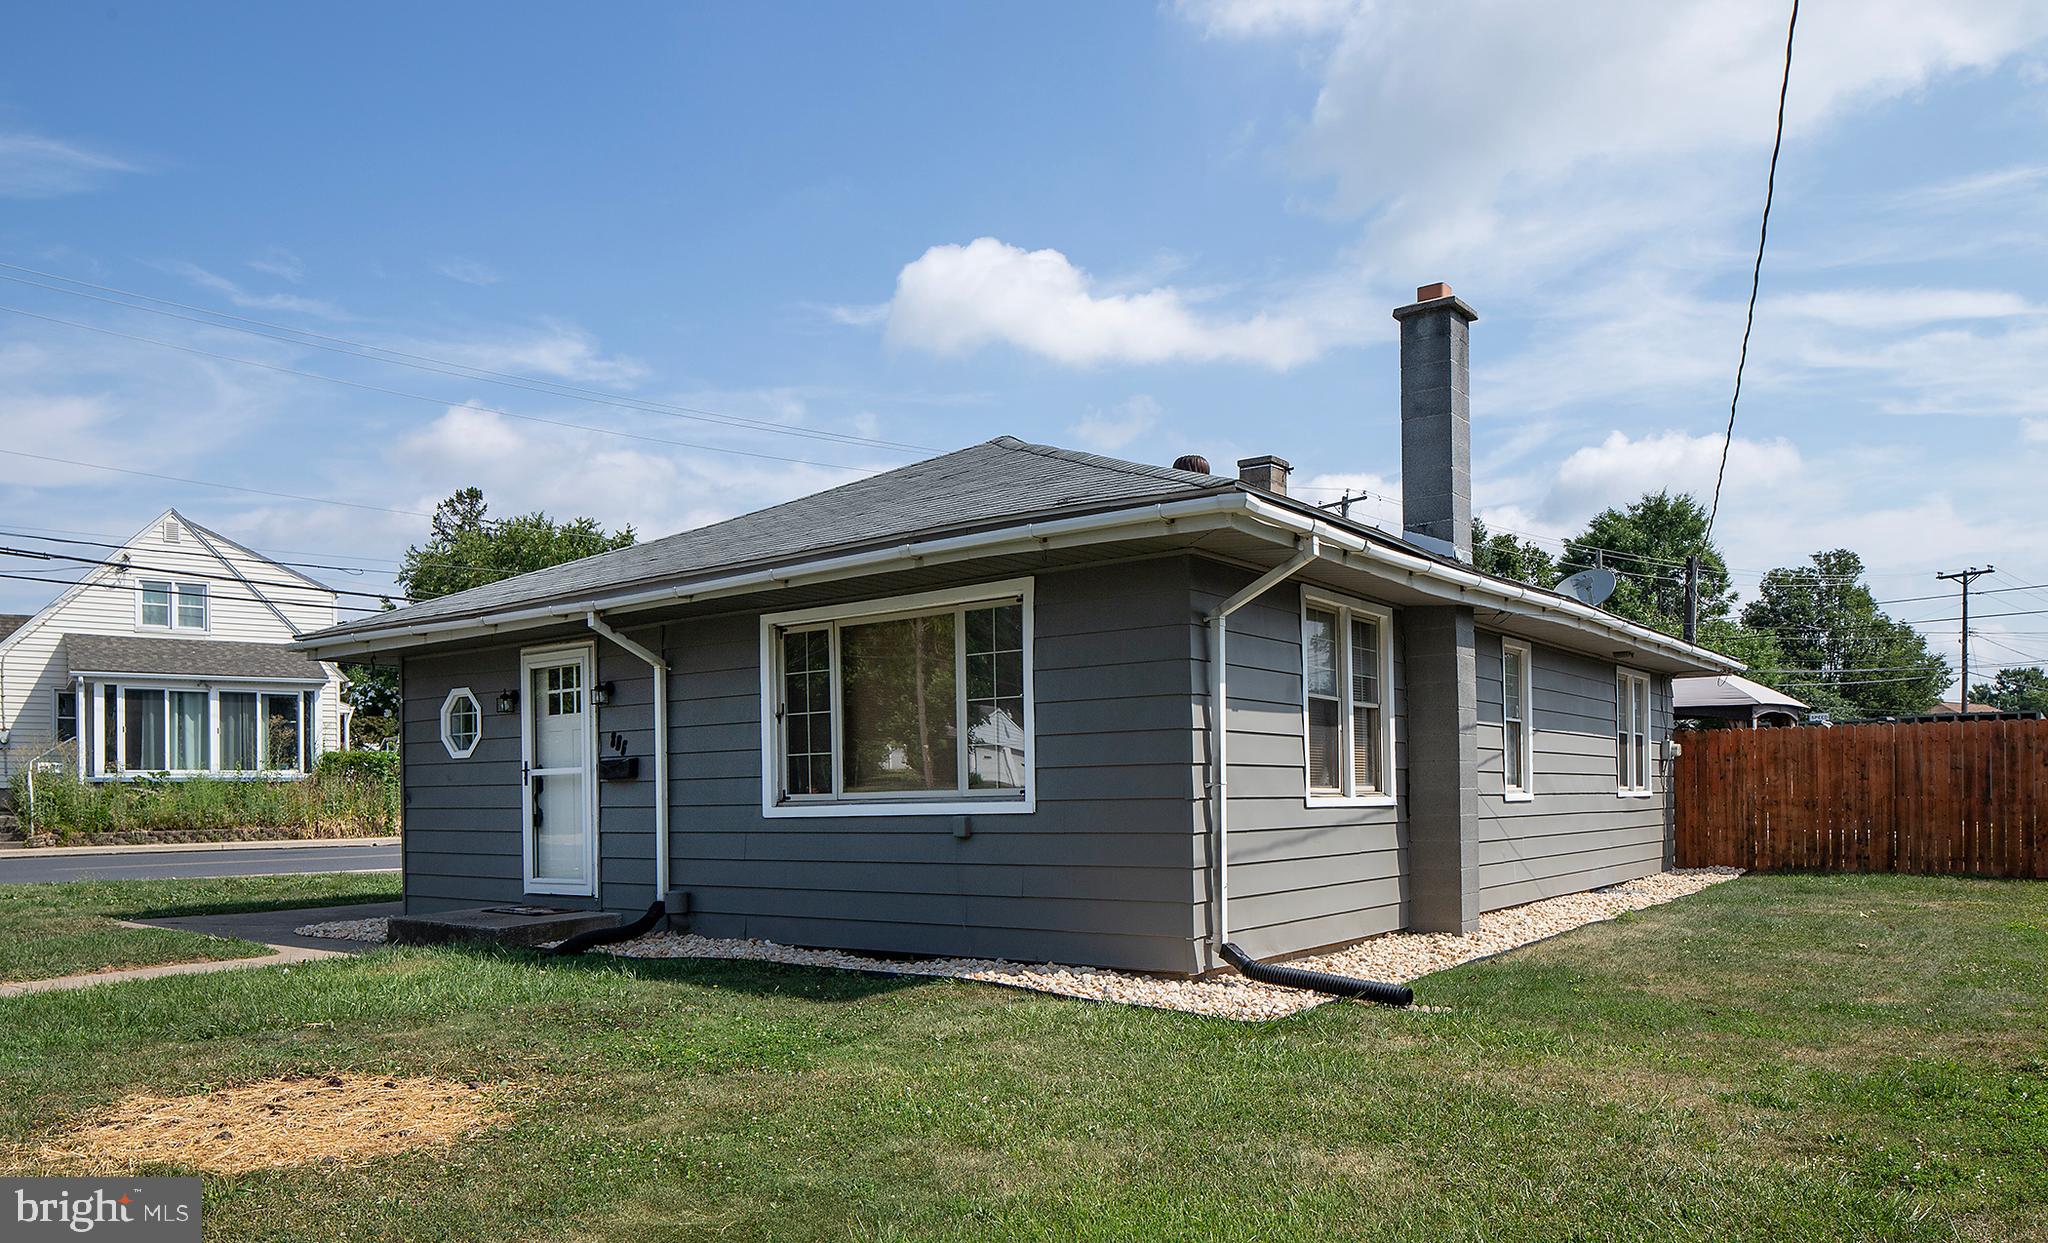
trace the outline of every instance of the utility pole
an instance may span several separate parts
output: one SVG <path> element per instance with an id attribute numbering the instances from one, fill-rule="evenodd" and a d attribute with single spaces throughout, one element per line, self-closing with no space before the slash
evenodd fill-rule
<path id="1" fill-rule="evenodd" d="M 1957 572 L 1937 573 L 1937 579 L 1958 582 L 1961 590 L 1961 686 L 1959 698 L 1959 711 L 1961 715 L 1968 716 L 1970 700 L 1968 645 L 1970 635 L 1969 622 L 1969 587 L 1976 578 L 1995 572 L 1996 567 L 1988 565 L 1981 568 L 1973 567 Z"/>
<path id="2" fill-rule="evenodd" d="M 1686 559 L 1684 583 L 1685 589 L 1685 612 L 1683 637 L 1686 642 L 1693 643 L 1697 640 L 1700 561 L 1697 555 L 1689 554 Z"/>

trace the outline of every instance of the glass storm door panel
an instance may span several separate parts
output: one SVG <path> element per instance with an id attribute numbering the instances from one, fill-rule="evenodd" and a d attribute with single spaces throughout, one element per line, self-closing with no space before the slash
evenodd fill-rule
<path id="1" fill-rule="evenodd" d="M 527 828 L 528 889 L 535 892 L 593 893 L 593 734 L 588 693 L 591 678 L 588 653 L 564 654 L 527 656 L 525 686 L 522 697 L 527 757 L 525 808 Z"/>

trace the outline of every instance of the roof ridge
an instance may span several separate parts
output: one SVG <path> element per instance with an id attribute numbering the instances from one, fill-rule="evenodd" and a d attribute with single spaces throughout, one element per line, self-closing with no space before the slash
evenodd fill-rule
<path id="1" fill-rule="evenodd" d="M 1185 482 L 1197 480 L 1207 483 L 1237 484 L 1237 480 L 1228 477 L 1156 466 L 1084 451 L 1066 449 L 1058 446 L 1038 444 L 1005 435 L 987 442 L 1011 449 L 1167 482 Z"/>

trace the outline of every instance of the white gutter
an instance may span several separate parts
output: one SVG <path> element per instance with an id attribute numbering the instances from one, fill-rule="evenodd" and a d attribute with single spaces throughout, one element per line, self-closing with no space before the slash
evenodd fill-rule
<path id="1" fill-rule="evenodd" d="M 577 621 L 596 608 L 608 613 L 653 608 L 892 570 L 1113 540 L 1133 528 L 1158 527 L 1188 531 L 1229 527 L 1271 539 L 1316 536 L 1341 565 L 1358 556 L 1380 572 L 1393 571 L 1413 589 L 1451 602 L 1492 604 L 1564 625 L 1596 637 L 1621 638 L 1670 658 L 1721 672 L 1740 672 L 1743 664 L 1566 597 L 1498 579 L 1379 542 L 1249 493 L 1229 492 L 1187 500 L 1027 524 L 928 541 L 911 541 L 788 567 L 746 571 L 679 586 L 652 588 L 628 594 L 533 606 L 492 615 L 397 626 L 295 642 L 291 647 L 329 659 Z"/>
<path id="2" fill-rule="evenodd" d="M 1227 617 L 1320 557 L 1322 550 L 1318 536 L 1311 535 L 1300 545 L 1292 558 L 1272 569 L 1210 610 L 1206 616 L 1210 634 L 1211 714 L 1211 779 L 1209 785 L 1215 841 L 1216 907 L 1210 966 L 1218 965 L 1221 947 L 1229 940 L 1228 791 Z"/>
<path id="3" fill-rule="evenodd" d="M 650 665 L 653 672 L 653 779 L 655 786 L 654 815 L 655 859 L 655 901 L 666 901 L 669 890 L 670 793 L 668 779 L 668 683 L 669 665 L 657 652 L 627 637 L 608 624 L 595 610 L 586 612 L 584 620 L 589 628 Z"/>
<path id="4" fill-rule="evenodd" d="M 1490 602 L 1509 605 L 1513 612 L 1566 624 L 1587 634 L 1622 637 L 1668 657 L 1735 673 L 1746 666 L 1721 654 L 1685 642 L 1565 596 L 1500 579 L 1370 540 L 1320 519 L 1302 515 L 1257 496 L 1246 495 L 1246 516 L 1294 534 L 1315 537 L 1335 550 L 1340 564 L 1357 555 L 1382 570 L 1391 569 L 1406 576 L 1406 586 L 1459 603 Z"/>

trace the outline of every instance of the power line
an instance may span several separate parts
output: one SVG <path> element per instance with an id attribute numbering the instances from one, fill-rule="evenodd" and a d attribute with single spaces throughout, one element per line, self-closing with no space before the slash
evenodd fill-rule
<path id="1" fill-rule="evenodd" d="M 868 467 L 819 461 L 671 439 L 512 412 L 501 409 L 453 401 L 442 398 L 231 355 L 56 317 L 1 304 L 0 311 L 87 331 L 297 377 L 321 381 L 388 396 L 429 403 L 444 408 L 460 408 L 543 425 L 703 451 L 830 469 L 865 472 Z"/>
<path id="2" fill-rule="evenodd" d="M 20 450 L 0 448 L 0 454 L 77 467 L 92 469 L 190 485 L 214 488 L 276 498 L 412 517 L 433 518 L 431 514 L 322 497 L 283 492 L 176 476 L 130 468 L 27 452 Z"/>
<path id="3" fill-rule="evenodd" d="M 624 409 L 789 436 L 915 453 L 941 452 L 930 447 L 815 429 L 790 427 L 780 424 L 505 372 L 379 346 L 86 281 L 0 261 L 0 269 L 23 272 L 84 287 L 69 289 L 0 273 L 0 280 L 200 325 L 422 371 L 497 384 Z M 198 313 L 185 315 L 123 301 L 119 298 L 137 299 Z M 121 296 L 115 299 L 85 292 L 84 288 Z M 277 330 L 269 333 L 235 325 L 244 324 Z"/>
<path id="4" fill-rule="evenodd" d="M 1786 38 L 1784 63 L 1774 139 L 1767 177 L 1767 191 L 1761 219 L 1758 244 L 1738 364 L 1707 528 L 1709 538 L 1715 523 L 1735 424 L 1737 408 L 1759 293 L 1761 268 L 1767 243 L 1769 217 L 1774 196 L 1775 174 L 1781 151 L 1798 10 L 1798 0 L 1793 0 Z"/>
<path id="5" fill-rule="evenodd" d="M 332 594 L 386 601 L 408 601 L 400 594 L 347 590 L 310 582 L 285 582 L 277 580 L 244 579 L 240 576 L 86 557 L 72 554 L 0 546 L 0 556 L 40 560 L 59 560 L 96 568 L 112 568 L 144 574 L 157 574 L 176 579 L 241 583 L 253 587 L 269 587 L 285 590 Z"/>
<path id="6" fill-rule="evenodd" d="M 6 580 L 44 583 L 79 588 L 118 591 L 131 596 L 136 589 L 121 584 L 87 581 L 82 579 L 70 580 L 59 578 L 0 571 L 0 580 Z M 335 603 L 332 607 L 341 611 L 374 614 L 380 613 L 385 610 L 364 606 Z"/>
<path id="7" fill-rule="evenodd" d="M 117 538 L 108 533 L 98 532 L 72 532 L 79 535 L 92 534 L 105 536 L 105 540 L 68 539 L 22 531 L 0 529 L 0 537 L 22 538 L 44 542 L 125 551 L 130 544 L 105 541 Z M 373 571 L 366 567 L 334 565 L 312 562 L 281 560 L 259 549 L 251 549 L 273 564 L 294 568 L 332 570 L 359 576 Z M 503 567 L 447 562 L 435 558 L 434 565 L 439 568 L 497 573 Z M 358 559 L 384 562 L 392 566 L 402 568 L 404 562 L 390 559 L 364 557 Z M 326 553 L 307 553 L 301 555 L 350 556 L 354 554 Z M 380 597 L 401 598 L 393 593 L 377 593 Z M 283 556 L 291 553 L 280 550 L 268 550 Z M 54 528 L 41 528 L 45 530 L 62 530 Z"/>

